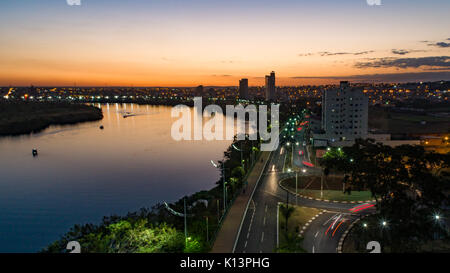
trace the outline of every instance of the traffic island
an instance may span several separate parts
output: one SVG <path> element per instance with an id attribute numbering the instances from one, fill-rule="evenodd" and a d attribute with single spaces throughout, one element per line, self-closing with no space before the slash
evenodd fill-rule
<path id="1" fill-rule="evenodd" d="M 321 177 L 317 176 L 298 176 L 296 186 L 296 178 L 292 177 L 284 179 L 279 182 L 280 187 L 288 191 L 294 195 L 297 195 L 302 198 L 312 199 L 320 201 L 346 203 L 357 203 L 374 202 L 372 195 L 370 191 L 352 191 L 350 193 L 343 193 L 342 188 L 342 183 L 339 177 L 328 178 L 322 194 L 321 193 Z"/>
<path id="2" fill-rule="evenodd" d="M 283 203 L 279 203 L 278 206 L 277 216 L 278 220 L 277 235 L 277 246 L 276 252 L 283 253 L 305 253 L 306 251 L 302 248 L 303 234 L 304 230 L 308 227 L 311 222 L 324 212 L 320 209 L 291 205 L 287 206 Z"/>

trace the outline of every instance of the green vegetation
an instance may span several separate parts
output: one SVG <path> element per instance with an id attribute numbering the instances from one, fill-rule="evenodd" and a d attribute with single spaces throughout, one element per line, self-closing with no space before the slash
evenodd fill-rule
<path id="1" fill-rule="evenodd" d="M 174 203 L 168 204 L 170 208 L 179 213 L 184 213 L 184 200 L 186 201 L 187 211 L 187 239 L 184 235 L 184 218 L 173 214 L 162 204 L 157 204 L 150 209 L 144 208 L 137 212 L 129 213 L 125 216 L 116 216 L 104 217 L 100 224 L 94 224 L 76 225 L 59 239 L 43 250 L 43 252 L 65 252 L 68 241 L 79 241 L 83 253 L 94 253 L 117 252 L 131 253 L 138 252 L 205 252 L 209 251 L 221 226 L 224 213 L 223 202 L 223 181 L 222 177 L 216 182 L 217 186 L 207 191 L 201 191 L 189 196 L 184 197 Z M 227 189 L 226 202 L 229 208 L 235 199 L 246 187 L 246 179 L 252 169 L 254 164 L 259 160 L 261 139 L 253 140 L 235 140 L 224 153 L 224 160 L 219 162 L 218 168 L 224 168 L 226 189 Z M 288 116 L 287 111 L 281 111 L 280 116 L 281 122 Z"/>
<path id="2" fill-rule="evenodd" d="M 279 248 L 275 251 L 282 253 L 302 253 L 307 252 L 301 247 L 303 238 L 299 236 L 300 228 L 306 224 L 311 218 L 320 213 L 320 209 L 304 207 L 294 206 L 291 205 L 288 207 L 282 203 L 279 208 Z"/>
<path id="3" fill-rule="evenodd" d="M 298 176 L 297 185 L 297 193 L 304 196 L 334 201 L 367 201 L 373 199 L 371 192 L 366 190 L 352 190 L 352 185 L 347 185 L 347 192 L 343 192 L 343 187 L 344 175 L 334 175 L 332 176 L 324 176 L 323 189 L 323 197 L 321 197 L 321 177 L 317 176 Z M 288 190 L 295 195 L 296 189 L 296 179 L 294 177 L 283 180 L 279 183 Z"/>
<path id="4" fill-rule="evenodd" d="M 185 241 L 184 234 L 165 224 L 155 225 L 149 224 L 146 219 L 139 219 L 137 220 L 129 219 L 106 225 L 96 228 L 94 232 L 86 233 L 77 226 L 73 228 L 60 240 L 48 246 L 45 252 L 58 252 L 66 246 L 69 241 L 74 240 L 78 241 L 82 247 L 81 252 L 111 253 L 149 253 L 182 252 L 188 250 L 191 252 L 195 252 L 201 249 L 200 245 L 196 244 L 191 248 L 192 243 L 185 247 Z"/>
<path id="5" fill-rule="evenodd" d="M 217 182 L 217 186 L 207 191 L 200 191 L 190 196 L 184 197 L 169 206 L 173 210 L 180 213 L 184 213 L 184 198 L 186 198 L 187 212 L 187 233 L 188 237 L 185 243 L 184 218 L 173 214 L 162 204 L 158 204 L 150 209 L 144 208 L 137 212 L 130 213 L 125 216 L 115 216 L 105 217 L 101 223 L 97 225 L 92 224 L 76 225 L 58 240 L 47 247 L 43 252 L 66 252 L 66 246 L 69 241 L 79 241 L 83 253 L 135 253 L 144 252 L 148 253 L 163 252 L 184 252 L 188 253 L 209 251 L 216 234 L 220 227 L 223 210 L 223 181 L 221 177 Z M 260 144 L 259 140 L 246 140 L 238 141 L 234 140 L 233 145 L 240 148 L 239 151 L 230 146 L 224 154 L 224 160 L 218 164 L 225 167 L 225 172 L 227 192 L 227 203 L 231 204 L 235 197 L 243 190 L 245 180 L 254 163 L 257 161 Z M 243 163 L 241 161 L 241 148 L 242 150 Z"/>
<path id="6" fill-rule="evenodd" d="M 402 252 L 433 252 L 448 253 L 450 250 L 450 236 L 444 236 L 444 231 L 441 233 L 435 230 L 426 231 L 431 233 L 433 240 L 428 240 L 421 243 L 416 242 L 415 240 L 407 241 L 403 248 L 393 248 L 390 244 L 386 244 L 386 239 L 393 235 L 390 230 L 390 223 L 387 223 L 386 228 L 379 224 L 385 219 L 381 215 L 375 214 L 377 215 L 372 215 L 365 218 L 359 222 L 351 229 L 344 242 L 343 249 L 343 253 L 366 253 L 370 251 L 366 249 L 367 243 L 371 241 L 378 241 L 381 245 L 383 253 Z M 447 212 L 447 217 L 442 215 L 443 218 L 448 219 L 449 213 Z M 445 224 L 436 222 L 435 224 L 438 225 Z"/>
<path id="7" fill-rule="evenodd" d="M 426 152 L 423 147 L 419 146 L 404 145 L 395 147 L 386 146 L 380 143 L 375 144 L 373 140 L 364 140 L 358 139 L 352 147 L 343 147 L 342 151 L 329 153 L 320 163 L 328 169 L 337 169 L 346 174 L 346 183 L 357 189 L 368 188 L 376 199 L 377 214 L 370 224 L 371 229 L 364 230 L 372 240 L 378 240 L 386 251 L 393 252 L 419 252 L 422 246 L 436 239 L 436 234 L 439 234 L 439 239 L 447 239 L 449 235 L 446 227 L 439 215 L 444 213 L 444 208 L 449 205 L 450 199 L 446 195 L 450 188 L 450 173 L 447 171 L 450 165 L 450 154 L 438 154 L 431 152 Z"/>
<path id="8" fill-rule="evenodd" d="M 52 125 L 57 125 L 72 124 L 80 122 L 99 120 L 103 118 L 101 109 L 91 106 L 79 104 L 59 103 L 54 103 L 42 102 L 38 103 L 30 102 L 12 102 L 0 101 L 0 136 L 27 134 L 40 131 Z"/>

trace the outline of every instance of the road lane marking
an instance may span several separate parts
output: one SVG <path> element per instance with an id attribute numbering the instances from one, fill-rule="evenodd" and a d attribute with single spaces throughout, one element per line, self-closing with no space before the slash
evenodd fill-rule
<path id="1" fill-rule="evenodd" d="M 315 247 L 313 245 L 312 249 L 312 253 L 315 253 Z"/>
<path id="2" fill-rule="evenodd" d="M 264 232 L 262 232 L 261 243 L 263 242 L 264 238 Z"/>
<path id="3" fill-rule="evenodd" d="M 248 247 L 247 246 L 248 240 L 246 240 L 245 243 L 244 248 Z"/>
<path id="4" fill-rule="evenodd" d="M 267 225 L 266 224 L 266 217 L 264 217 L 263 226 Z"/>
<path id="5" fill-rule="evenodd" d="M 320 231 L 317 231 L 314 237 L 316 238 L 318 236 L 319 232 Z"/>

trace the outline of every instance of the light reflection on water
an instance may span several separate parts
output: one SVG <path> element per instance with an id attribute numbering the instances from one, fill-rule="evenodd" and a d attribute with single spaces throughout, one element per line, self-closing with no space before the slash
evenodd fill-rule
<path id="1" fill-rule="evenodd" d="M 231 141 L 185 141 L 177 142 L 171 139 L 171 126 L 175 119 L 171 118 L 171 107 L 129 104 L 110 104 L 101 106 L 104 114 L 104 120 L 67 126 L 53 126 L 40 133 L 27 136 L 0 138 L 0 252 L 35 252 L 56 239 L 74 224 L 100 221 L 103 216 L 114 214 L 122 214 L 163 201 L 174 201 L 183 196 L 200 190 L 212 188 L 219 177 L 219 171 L 211 166 L 210 159 L 220 160 Z M 36 147 L 39 152 L 38 157 L 33 158 L 30 151 Z M 137 116 L 122 118 L 125 112 L 132 112 Z M 100 124 L 104 126 L 104 130 L 99 129 Z"/>

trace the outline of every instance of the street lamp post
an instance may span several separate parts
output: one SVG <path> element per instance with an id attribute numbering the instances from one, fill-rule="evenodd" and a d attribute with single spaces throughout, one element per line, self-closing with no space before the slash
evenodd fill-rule
<path id="1" fill-rule="evenodd" d="M 176 211 L 169 207 L 169 206 L 165 201 L 164 204 L 165 206 L 168 211 L 172 214 L 179 217 L 183 217 L 184 219 L 184 224 L 185 242 L 185 246 L 187 246 L 188 239 L 187 232 L 187 210 L 186 201 L 186 197 L 184 197 L 184 213 L 181 213 Z"/>
<path id="2" fill-rule="evenodd" d="M 221 168 L 223 181 L 223 203 L 224 207 L 223 208 L 223 213 L 224 215 L 227 206 L 226 197 L 226 187 L 225 176 L 225 172 L 224 163 L 223 163 Z M 217 164 L 212 160 L 211 159 L 211 163 L 214 167 L 219 168 L 218 164 Z"/>
<path id="3" fill-rule="evenodd" d="M 232 146 L 235 150 L 236 150 L 240 152 L 241 160 L 241 165 L 244 171 L 245 171 L 244 161 L 243 158 L 243 154 L 242 143 L 241 141 L 240 148 L 239 150 L 233 143 Z"/>
<path id="4" fill-rule="evenodd" d="M 185 234 L 185 245 L 187 248 L 187 242 L 188 240 L 187 237 L 188 239 L 187 234 L 187 218 L 186 203 L 186 196 L 184 199 L 184 218 Z"/>
<path id="5" fill-rule="evenodd" d="M 296 207 L 298 204 L 298 200 L 297 202 L 298 198 L 298 173 L 296 170 L 296 192 L 295 190 L 296 196 Z"/>

